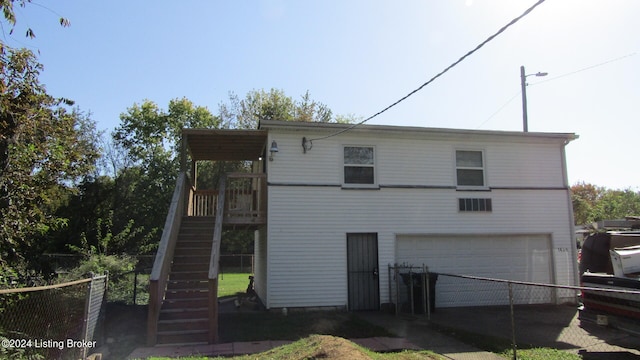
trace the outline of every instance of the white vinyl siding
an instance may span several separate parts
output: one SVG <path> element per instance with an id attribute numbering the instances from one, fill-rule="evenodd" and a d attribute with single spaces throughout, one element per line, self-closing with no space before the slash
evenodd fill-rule
<path id="1" fill-rule="evenodd" d="M 485 180 L 488 187 L 517 187 L 530 188 L 561 187 L 565 186 L 562 174 L 562 145 L 555 141 L 542 139 L 537 142 L 519 142 L 493 138 L 472 140 L 467 137 L 459 140 L 420 140 L 409 134 L 402 138 L 386 137 L 376 138 L 367 134 L 356 136 L 346 133 L 314 143 L 313 148 L 303 153 L 301 145 L 302 135 L 296 132 L 283 132 L 269 135 L 268 144 L 273 140 L 278 142 L 279 151 L 273 162 L 267 162 L 269 181 L 305 184 L 317 184 L 342 186 L 344 178 L 344 159 L 343 148 L 345 144 L 352 146 L 375 146 L 376 179 L 377 185 L 443 186 L 456 187 L 455 150 L 466 149 L 480 149 L 484 150 Z M 319 136 L 323 133 L 310 133 L 306 136 Z"/>
<path id="2" fill-rule="evenodd" d="M 321 187 L 271 186 L 269 190 L 269 292 L 268 307 L 347 306 L 347 274 L 345 234 L 353 232 L 378 232 L 381 303 L 388 302 L 388 274 L 385 268 L 396 261 L 395 248 L 395 234 L 450 233 L 452 228 L 461 234 L 494 233 L 550 233 L 554 263 L 555 282 L 562 284 L 573 284 L 573 270 L 568 246 L 573 246 L 572 235 L 567 225 L 568 213 L 564 192 L 560 190 L 515 192 L 511 190 L 493 191 L 494 201 L 503 204 L 491 213 L 471 217 L 459 213 L 454 190 L 444 189 L 383 189 L 374 192 L 344 191 L 339 188 Z"/>
<path id="3" fill-rule="evenodd" d="M 556 139 L 490 135 L 484 136 L 400 133 L 359 132 L 355 129 L 337 136 L 317 141 L 304 154 L 301 144 L 302 137 L 313 138 L 328 134 L 314 129 L 300 131 L 270 129 L 268 144 L 275 139 L 280 150 L 272 162 L 267 162 L 268 187 L 268 208 L 267 245 L 262 248 L 268 252 L 267 280 L 268 296 L 264 300 L 269 308 L 290 307 L 347 306 L 347 262 L 345 233 L 378 233 L 380 302 L 389 302 L 387 265 L 396 262 L 396 234 L 488 234 L 550 234 L 553 281 L 559 284 L 575 285 L 571 249 L 574 245 L 566 186 L 563 175 L 562 139 Z M 344 146 L 374 147 L 376 191 L 344 190 Z M 486 192 L 467 191 L 458 187 L 456 177 L 455 150 L 482 149 Z M 493 211 L 481 213 L 459 212 L 459 198 L 491 198 Z"/>
<path id="4" fill-rule="evenodd" d="M 255 268 L 254 288 L 256 292 L 261 299 L 265 299 L 268 297 L 267 292 L 268 287 L 267 280 L 268 267 L 267 250 L 267 235 L 266 228 L 262 227 L 254 233 L 254 270 Z"/>

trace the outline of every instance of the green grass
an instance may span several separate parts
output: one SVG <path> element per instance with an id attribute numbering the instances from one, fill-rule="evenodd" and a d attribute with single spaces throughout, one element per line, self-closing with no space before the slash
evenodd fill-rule
<path id="1" fill-rule="evenodd" d="M 581 356 L 564 351 L 555 349 L 545 348 L 534 348 L 530 349 L 517 349 L 517 358 L 520 360 L 580 360 L 583 358 Z M 511 359 L 513 358 L 513 354 L 512 350 L 508 350 L 498 355 L 504 356 L 506 358 Z"/>
<path id="2" fill-rule="evenodd" d="M 459 329 L 455 329 L 433 324 L 430 325 L 441 332 L 458 339 L 465 343 L 472 345 L 483 350 L 495 353 L 508 359 L 513 359 L 512 344 L 510 340 L 492 336 L 470 332 Z M 523 344 L 517 345 L 522 348 L 517 348 L 517 356 L 519 360 L 582 360 L 581 356 L 564 351 L 550 348 L 535 348 L 529 345 Z"/>
<path id="3" fill-rule="evenodd" d="M 246 273 L 225 273 L 219 275 L 218 294 L 218 298 L 222 297 L 235 295 L 240 292 L 241 293 L 245 293 L 249 282 L 249 278 L 248 278 L 250 274 Z"/>

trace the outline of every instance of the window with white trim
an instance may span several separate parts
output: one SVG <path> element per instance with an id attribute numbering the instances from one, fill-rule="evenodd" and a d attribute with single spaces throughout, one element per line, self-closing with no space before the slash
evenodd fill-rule
<path id="1" fill-rule="evenodd" d="M 481 187 L 485 187 L 485 175 L 483 151 L 469 150 L 456 150 L 456 168 L 457 186 Z"/>
<path id="2" fill-rule="evenodd" d="M 375 185 L 375 160 L 374 147 L 370 146 L 344 146 L 344 185 Z"/>

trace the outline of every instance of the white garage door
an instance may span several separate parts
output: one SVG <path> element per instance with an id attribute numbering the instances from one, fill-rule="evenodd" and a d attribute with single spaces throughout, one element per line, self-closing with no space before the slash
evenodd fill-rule
<path id="1" fill-rule="evenodd" d="M 550 241 L 549 235 L 397 235 L 396 240 L 396 263 L 418 266 L 425 265 L 432 272 L 466 275 L 541 283 L 552 283 Z M 440 276 L 436 284 L 436 306 L 443 307 L 491 305 L 503 305 L 509 303 L 508 288 L 505 283 L 469 280 L 444 276 Z M 550 288 L 513 285 L 515 304 L 550 303 L 552 298 L 552 292 Z"/>

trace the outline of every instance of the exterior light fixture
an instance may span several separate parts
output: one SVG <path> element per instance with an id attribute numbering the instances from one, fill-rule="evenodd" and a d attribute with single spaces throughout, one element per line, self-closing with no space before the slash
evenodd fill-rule
<path id="1" fill-rule="evenodd" d="M 269 160 L 272 161 L 273 161 L 273 158 L 275 152 L 276 154 L 279 150 L 276 141 L 272 141 L 272 143 L 269 152 L 270 150 L 270 155 Z"/>
<path id="2" fill-rule="evenodd" d="M 521 85 L 523 113 L 523 131 L 528 133 L 528 120 L 527 109 L 526 86 L 526 77 L 530 76 L 534 76 L 539 77 L 547 76 L 549 74 L 546 72 L 539 72 L 531 74 L 525 74 L 525 70 L 524 66 L 520 66 L 521 81 Z"/>

